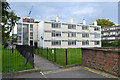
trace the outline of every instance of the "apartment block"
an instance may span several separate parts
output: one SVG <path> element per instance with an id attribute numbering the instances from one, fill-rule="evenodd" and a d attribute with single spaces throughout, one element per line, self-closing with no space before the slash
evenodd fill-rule
<path id="1" fill-rule="evenodd" d="M 36 23 L 30 23 L 22 22 L 24 23 L 19 23 L 15 24 L 17 25 L 17 44 L 20 45 L 32 45 L 33 46 L 37 44 L 37 39 L 38 41 L 37 37 L 37 33 L 38 35 L 37 30 L 38 32 L 37 28 L 38 28 Z"/>
<path id="2" fill-rule="evenodd" d="M 19 43 L 19 40 L 21 41 L 20 44 L 24 44 L 27 43 L 28 45 L 32 45 L 33 43 L 33 46 L 41 47 L 45 48 L 49 47 L 50 48 L 70 48 L 93 47 L 101 47 L 101 26 L 97 26 L 97 22 L 95 20 L 94 25 L 88 25 L 87 26 L 86 21 L 84 18 L 83 23 L 83 24 L 74 23 L 73 17 L 72 19 L 71 17 L 70 23 L 62 22 L 59 21 L 59 17 L 57 17 L 55 21 L 41 21 L 38 23 L 20 23 L 23 29 L 22 31 L 21 29 L 22 37 L 20 40 L 19 38 L 18 41 Z M 27 28 L 24 26 L 28 26 L 28 28 Z M 33 25 L 33 27 L 30 26 Z M 19 30 L 18 33 L 19 35 Z M 24 30 L 25 29 L 27 30 Z M 24 39 L 25 38 L 27 39 Z"/>
<path id="3" fill-rule="evenodd" d="M 118 26 L 114 26 L 107 28 L 102 28 L 101 32 L 102 34 L 102 40 L 108 40 L 106 41 L 111 42 L 116 41 L 120 39 L 120 25 Z"/>

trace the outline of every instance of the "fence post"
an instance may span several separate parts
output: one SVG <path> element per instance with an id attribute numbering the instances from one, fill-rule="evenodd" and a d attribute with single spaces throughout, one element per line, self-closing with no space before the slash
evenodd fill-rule
<path id="1" fill-rule="evenodd" d="M 12 53 L 14 53 L 13 44 L 12 45 Z"/>
<path id="2" fill-rule="evenodd" d="M 47 48 L 47 60 L 48 58 L 48 46 Z"/>
<path id="3" fill-rule="evenodd" d="M 66 66 L 67 64 L 67 47 L 66 49 Z"/>
<path id="4" fill-rule="evenodd" d="M 42 48 L 40 48 L 41 52 L 41 56 L 42 56 L 42 52 L 43 52 Z"/>
<path id="5" fill-rule="evenodd" d="M 54 55 L 54 62 L 56 62 L 56 48 L 54 48 L 54 52 L 55 50 Z"/>
<path id="6" fill-rule="evenodd" d="M 34 69 L 34 49 L 33 45 L 31 50 L 32 58 L 32 66 Z"/>

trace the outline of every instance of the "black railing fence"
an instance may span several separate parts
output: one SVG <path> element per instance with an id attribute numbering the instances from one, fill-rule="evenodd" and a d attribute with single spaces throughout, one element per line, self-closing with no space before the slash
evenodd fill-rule
<path id="1" fill-rule="evenodd" d="M 26 60 L 26 65 L 28 62 L 31 63 L 33 68 L 34 68 L 34 47 L 33 46 L 23 45 L 16 45 L 16 48 L 19 52 L 21 54 L 25 57 L 27 61 Z"/>
<path id="2" fill-rule="evenodd" d="M 5 73 L 17 72 L 23 70 L 34 68 L 34 54 L 38 55 L 51 61 L 55 63 L 56 64 L 66 66 L 66 65 L 77 64 L 81 64 L 81 57 L 82 59 L 81 52 L 81 48 L 66 48 L 68 49 L 64 48 L 36 48 L 32 46 L 24 45 L 15 45 L 17 46 L 12 49 L 13 48 L 4 48 L 4 47 L 3 45 L 2 52 L 2 72 Z"/>
<path id="3" fill-rule="evenodd" d="M 2 48 L 2 73 L 8 73 L 17 72 L 22 70 L 26 70 L 29 69 L 34 68 L 34 56 L 33 49 L 34 51 L 33 47 L 25 45 L 16 45 L 14 49 L 10 48 L 11 47 L 6 48 L 5 49 L 3 45 Z"/>
<path id="4" fill-rule="evenodd" d="M 35 54 L 47 59 L 60 65 L 67 66 L 65 65 L 77 64 L 81 64 L 81 49 L 79 48 L 66 48 L 68 49 L 64 48 L 35 48 L 34 50 L 34 54 Z"/>

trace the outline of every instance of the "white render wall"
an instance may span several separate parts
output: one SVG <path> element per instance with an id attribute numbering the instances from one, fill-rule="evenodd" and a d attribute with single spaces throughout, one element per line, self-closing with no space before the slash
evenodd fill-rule
<path id="1" fill-rule="evenodd" d="M 44 22 L 40 22 L 40 26 L 39 26 L 41 30 L 42 29 L 45 29 L 43 30 L 44 34 L 43 32 L 44 36 L 44 41 L 43 45 L 40 46 L 45 48 L 49 47 L 50 48 L 71 48 L 86 47 L 101 47 L 101 37 L 99 38 L 94 38 L 94 34 L 97 33 L 101 34 L 101 30 L 99 31 L 94 31 L 94 27 L 90 27 L 88 24 L 89 27 L 89 30 L 82 30 L 82 24 L 75 26 L 78 28 L 74 29 L 68 29 L 68 24 L 60 23 L 62 24 L 61 28 L 52 28 L 51 26 L 51 22 L 46 22 L 48 23 Z M 52 32 L 53 31 L 59 31 L 63 34 L 60 34 L 63 36 L 59 37 L 53 37 L 51 36 Z M 51 41 L 54 40 L 61 40 L 61 45 L 54 45 L 56 46 L 51 45 Z M 68 33 L 66 32 L 77 32 L 76 37 L 68 37 Z M 68 40 L 77 40 L 76 45 L 68 45 Z M 89 33 L 89 35 L 90 33 L 89 38 L 83 38 L 82 36 L 82 32 L 85 33 Z M 89 42 L 90 40 L 89 45 L 82 45 L 82 41 L 83 41 L 85 40 L 89 40 Z M 100 41 L 100 45 L 94 45 L 94 42 L 92 41 Z M 42 28 L 40 27 L 42 25 Z M 67 41 L 62 41 L 65 40 Z"/>
<path id="2" fill-rule="evenodd" d="M 36 41 L 37 41 L 38 37 L 38 24 L 34 24 L 33 27 L 33 40 Z"/>
<path id="3" fill-rule="evenodd" d="M 42 22 L 38 23 L 38 47 L 44 47 L 44 36 L 45 38 L 44 33 L 44 21 L 40 21 Z"/>

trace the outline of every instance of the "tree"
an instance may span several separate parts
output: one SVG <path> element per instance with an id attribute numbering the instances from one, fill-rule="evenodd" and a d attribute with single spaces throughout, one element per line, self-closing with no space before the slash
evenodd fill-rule
<path id="1" fill-rule="evenodd" d="M 120 40 L 116 40 L 118 41 L 115 41 L 111 43 L 112 45 L 112 47 L 120 47 Z"/>
<path id="2" fill-rule="evenodd" d="M 110 42 L 109 44 L 107 40 L 102 40 L 102 47 L 110 47 L 111 46 Z"/>
<path id="3" fill-rule="evenodd" d="M 10 33 L 14 27 L 16 22 L 20 19 L 16 16 L 18 15 L 14 15 L 16 14 L 12 11 L 9 10 L 11 9 L 9 3 L 7 2 L 2 2 L 2 24 L 1 22 L 2 26 L 2 43 L 3 45 L 6 41 L 6 40 L 10 38 Z"/>
<path id="4" fill-rule="evenodd" d="M 114 25 L 115 25 L 114 22 L 109 21 L 109 19 L 97 19 L 96 22 L 97 20 L 97 24 L 103 28 L 104 27 L 110 27 Z M 93 25 L 93 24 L 92 23 L 92 25 Z"/>

